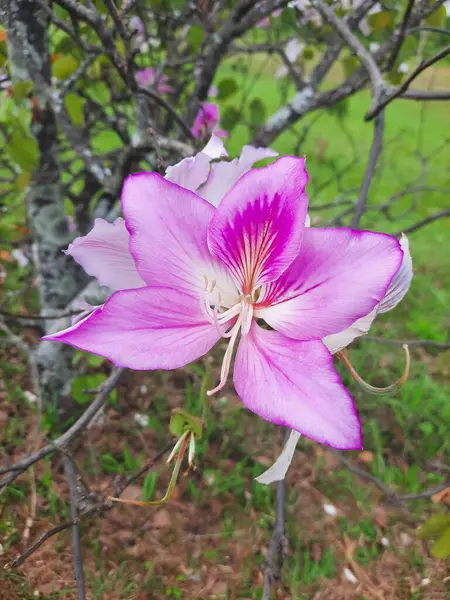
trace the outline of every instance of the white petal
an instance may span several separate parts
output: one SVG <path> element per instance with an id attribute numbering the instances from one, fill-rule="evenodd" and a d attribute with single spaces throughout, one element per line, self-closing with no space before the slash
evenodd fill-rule
<path id="1" fill-rule="evenodd" d="M 409 289 L 413 274 L 412 258 L 410 253 L 409 242 L 406 236 L 402 234 L 400 241 L 401 247 L 404 253 L 403 260 L 399 270 L 394 277 L 389 287 L 385 296 L 381 301 L 378 308 L 378 313 L 383 313 L 392 310 L 404 297 Z"/>
<path id="2" fill-rule="evenodd" d="M 206 145 L 201 152 L 208 156 L 212 159 L 215 159 L 228 156 L 228 153 L 224 145 L 222 140 L 216 135 L 212 134 L 210 139 Z"/>
<path id="3" fill-rule="evenodd" d="M 294 430 L 291 430 L 289 437 L 281 453 L 274 464 L 266 471 L 256 478 L 256 481 L 263 484 L 267 484 L 284 479 L 288 469 L 291 463 L 296 446 L 301 434 Z"/>
<path id="4" fill-rule="evenodd" d="M 213 164 L 210 171 L 209 176 L 203 188 L 198 191 L 199 195 L 217 207 L 224 196 L 243 174 L 249 171 L 255 163 L 266 158 L 276 157 L 279 154 L 269 148 L 257 148 L 250 146 L 244 146 L 239 157 L 229 162 L 223 161 Z"/>
<path id="5" fill-rule="evenodd" d="M 165 176 L 165 179 L 182 187 L 189 190 L 194 191 L 207 180 L 210 169 L 210 162 L 211 158 L 206 154 L 202 152 L 198 152 L 195 156 L 186 158 L 174 165 L 167 168 Z"/>
<path id="6" fill-rule="evenodd" d="M 378 312 L 378 305 L 367 315 L 357 320 L 352 326 L 341 332 L 327 336 L 322 339 L 323 342 L 331 353 L 331 355 L 343 349 L 356 339 L 356 338 L 367 334 Z"/>

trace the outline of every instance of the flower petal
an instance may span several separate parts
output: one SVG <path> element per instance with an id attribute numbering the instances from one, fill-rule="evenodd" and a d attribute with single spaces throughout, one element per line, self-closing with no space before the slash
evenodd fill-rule
<path id="1" fill-rule="evenodd" d="M 245 405 L 251 410 L 266 420 L 278 425 L 289 427 L 312 439 L 338 449 L 361 449 L 361 427 L 351 396 L 342 383 L 338 374 L 333 366 L 331 355 L 321 342 L 302 342 L 288 338 L 278 332 L 264 330 L 254 323 L 248 335 L 241 338 L 235 361 L 234 374 L 234 382 L 236 390 Z"/>
<path id="2" fill-rule="evenodd" d="M 72 256 L 83 268 L 87 274 L 95 277 L 100 284 L 115 290 L 131 289 L 142 287 L 145 283 L 138 273 L 134 260 L 129 249 L 130 236 L 125 226 L 125 222 L 119 218 L 113 223 L 97 217 L 94 222 L 94 228 L 85 236 L 76 238 L 69 246 L 65 253 Z"/>
<path id="3" fill-rule="evenodd" d="M 273 465 L 259 476 L 255 479 L 260 483 L 265 484 L 269 484 L 273 482 L 283 480 L 291 463 L 297 444 L 298 440 L 302 435 L 295 430 L 291 430 L 289 437 L 282 450 L 279 456 Z"/>
<path id="4" fill-rule="evenodd" d="M 218 136 L 213 133 L 210 139 L 206 145 L 203 149 L 202 152 L 207 155 L 212 159 L 216 159 L 228 156 L 228 153 L 224 146 L 223 142 Z"/>
<path id="5" fill-rule="evenodd" d="M 291 157 L 284 157 L 266 167 L 251 170 L 243 176 L 238 181 L 226 195 L 212 217 L 208 230 L 208 244 L 212 254 L 222 261 L 227 267 L 243 293 L 251 293 L 254 287 L 278 278 L 298 254 L 302 241 L 308 201 L 305 190 L 308 178 L 305 166 L 305 160 Z"/>
<path id="6" fill-rule="evenodd" d="M 136 370 L 173 369 L 183 366 L 200 357 L 210 350 L 220 337 L 215 326 L 208 322 L 203 314 L 199 300 L 187 294 L 173 289 L 157 287 L 147 287 L 139 289 L 116 292 L 105 304 L 84 320 L 63 331 L 46 336 L 42 340 L 63 342 L 79 349 L 103 356 L 118 366 Z"/>
<path id="7" fill-rule="evenodd" d="M 161 286 L 182 289 L 198 297 L 204 293 L 206 276 L 209 281 L 215 280 L 224 295 L 235 292 L 235 288 L 222 265 L 211 256 L 206 241 L 208 224 L 214 212 L 214 208 L 192 192 L 168 181 L 156 173 L 141 173 L 127 177 L 122 194 L 122 205 L 127 227 L 131 235 L 130 250 L 134 257 L 138 271 L 149 285 Z"/>
<path id="8" fill-rule="evenodd" d="M 357 320 L 348 328 L 341 332 L 324 337 L 322 341 L 333 355 L 334 354 L 346 347 L 357 338 L 368 333 L 373 322 L 377 315 L 378 304 L 369 314 Z"/>
<path id="9" fill-rule="evenodd" d="M 210 162 L 211 158 L 206 154 L 202 152 L 198 152 L 195 156 L 186 158 L 175 165 L 167 167 L 165 178 L 169 181 L 189 190 L 194 191 L 202 184 L 206 181 L 210 170 Z"/>
<path id="10" fill-rule="evenodd" d="M 270 326 L 295 339 L 304 340 L 320 339 L 331 334 L 338 333 L 351 326 L 357 319 L 368 315 L 382 299 L 401 263 L 403 253 L 396 238 L 385 234 L 347 229 L 326 229 L 306 228 L 300 253 L 292 264 L 277 281 L 270 284 L 262 291 L 260 303 L 264 308 L 256 308 L 255 315 L 264 318 Z"/>
<path id="11" fill-rule="evenodd" d="M 256 162 L 268 158 L 274 157 L 279 154 L 269 148 L 258 148 L 250 146 L 244 146 L 239 157 L 229 162 L 223 161 L 212 165 L 209 176 L 203 188 L 199 190 L 199 194 L 214 206 L 218 206 L 223 197 L 238 180 L 241 176 L 250 170 Z"/>
<path id="12" fill-rule="evenodd" d="M 392 280 L 386 294 L 379 304 L 378 311 L 380 313 L 388 312 L 394 308 L 405 296 L 410 286 L 413 275 L 413 270 L 412 259 L 409 247 L 409 242 L 406 236 L 402 234 L 400 241 L 400 245 L 403 251 L 403 258 L 401 266 Z"/>

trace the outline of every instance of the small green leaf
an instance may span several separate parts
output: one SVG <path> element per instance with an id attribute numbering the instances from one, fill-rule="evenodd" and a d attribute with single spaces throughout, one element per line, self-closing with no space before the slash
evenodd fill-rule
<path id="1" fill-rule="evenodd" d="M 259 126 L 264 124 L 266 119 L 266 109 L 264 104 L 260 98 L 256 98 L 250 103 L 249 110 L 249 118 L 251 125 L 255 126 Z"/>
<path id="2" fill-rule="evenodd" d="M 33 89 L 34 86 L 32 81 L 18 81 L 12 86 L 12 90 L 13 96 L 16 101 L 19 101 L 23 99 L 28 96 Z"/>
<path id="3" fill-rule="evenodd" d="M 111 98 L 111 93 L 109 87 L 105 83 L 100 81 L 89 87 L 88 93 L 91 98 L 96 102 L 104 106 L 110 104 Z"/>
<path id="4" fill-rule="evenodd" d="M 450 514 L 435 514 L 422 524 L 417 533 L 419 538 L 424 539 L 436 539 L 446 528 L 450 527 Z"/>
<path id="5" fill-rule="evenodd" d="M 187 39 L 193 53 L 197 52 L 202 44 L 205 36 L 204 28 L 199 26 L 194 25 L 190 27 L 187 37 Z"/>
<path id="6" fill-rule="evenodd" d="M 9 141 L 4 148 L 6 153 L 11 160 L 22 168 L 25 172 L 32 172 L 37 165 L 39 160 L 39 151 L 38 146 L 34 138 L 28 133 L 16 128 L 12 134 Z"/>
<path id="7" fill-rule="evenodd" d="M 240 112 L 234 107 L 230 106 L 225 109 L 221 118 L 221 125 L 225 130 L 230 131 L 239 121 Z"/>
<path id="8" fill-rule="evenodd" d="M 92 399 L 92 394 L 87 392 L 87 390 L 92 390 L 97 388 L 106 381 L 106 376 L 103 374 L 98 373 L 98 374 L 80 376 L 75 378 L 72 384 L 72 394 L 75 400 L 80 404 L 84 404 L 90 402 Z"/>
<path id="9" fill-rule="evenodd" d="M 314 57 L 315 53 L 315 51 L 313 47 L 311 46 L 306 46 L 303 51 L 302 55 L 305 60 L 310 60 Z"/>
<path id="10" fill-rule="evenodd" d="M 142 494 L 142 499 L 144 502 L 148 502 L 152 501 L 157 482 L 158 476 L 156 472 L 149 472 L 145 477 L 143 485 Z"/>
<path id="11" fill-rule="evenodd" d="M 387 29 L 392 28 L 393 24 L 393 16 L 391 12 L 385 11 L 381 11 L 368 16 L 367 20 L 374 33 Z"/>
<path id="12" fill-rule="evenodd" d="M 236 92 L 238 87 L 236 81 L 230 78 L 228 79 L 224 79 L 219 82 L 218 87 L 218 96 L 220 99 L 224 99 L 232 95 Z"/>
<path id="13" fill-rule="evenodd" d="M 354 56 L 350 55 L 345 57 L 342 60 L 342 65 L 344 73 L 346 78 L 348 78 L 360 67 L 360 63 L 358 59 Z"/>
<path id="14" fill-rule="evenodd" d="M 72 122 L 76 127 L 80 127 L 84 126 L 85 121 L 84 116 L 83 107 L 86 101 L 85 99 L 71 92 L 65 96 L 64 101 L 65 106 L 68 114 Z"/>
<path id="15" fill-rule="evenodd" d="M 186 431 L 192 431 L 197 439 L 200 439 L 202 435 L 202 424 L 200 419 L 190 414 L 182 408 L 175 408 L 173 411 L 169 427 L 170 431 L 174 436 L 179 438 Z"/>
<path id="16" fill-rule="evenodd" d="M 173 414 L 170 420 L 169 427 L 170 432 L 174 437 L 179 438 L 184 432 L 185 421 L 184 417 L 180 414 Z"/>
<path id="17" fill-rule="evenodd" d="M 433 424 L 429 422 L 426 421 L 419 424 L 419 428 L 423 433 L 424 435 L 428 436 L 432 434 L 434 430 Z"/>
<path id="18" fill-rule="evenodd" d="M 447 14 L 445 6 L 441 5 L 437 10 L 432 13 L 425 19 L 425 23 L 430 26 L 435 27 L 443 27 L 446 22 Z"/>
<path id="19" fill-rule="evenodd" d="M 431 548 L 431 552 L 433 556 L 440 559 L 444 559 L 450 556 L 450 526 L 444 530 L 440 537 L 435 541 Z"/>
<path id="20" fill-rule="evenodd" d="M 59 55 L 56 59 L 52 66 L 52 72 L 53 76 L 60 80 L 64 79 L 71 75 L 79 66 L 79 61 L 72 55 Z"/>

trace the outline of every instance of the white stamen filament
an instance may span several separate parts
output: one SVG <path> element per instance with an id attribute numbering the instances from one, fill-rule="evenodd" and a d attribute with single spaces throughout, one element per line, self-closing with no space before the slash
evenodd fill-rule
<path id="1" fill-rule="evenodd" d="M 221 378 L 219 384 L 214 389 L 207 391 L 207 395 L 210 396 L 221 390 L 225 385 L 229 374 L 233 350 L 238 336 L 241 325 L 241 316 L 240 314 L 235 324 L 232 328 L 230 332 L 230 340 L 227 347 L 224 357 L 221 370 Z"/>
<path id="2" fill-rule="evenodd" d="M 188 464 L 190 468 L 194 468 L 194 462 L 193 464 L 195 453 L 195 437 L 193 432 L 191 432 L 189 444 L 188 463 Z"/>

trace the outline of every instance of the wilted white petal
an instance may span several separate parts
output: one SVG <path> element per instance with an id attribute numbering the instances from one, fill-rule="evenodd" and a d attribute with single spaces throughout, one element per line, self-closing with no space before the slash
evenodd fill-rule
<path id="1" fill-rule="evenodd" d="M 147 427 L 149 423 L 149 416 L 145 414 L 139 413 L 135 413 L 134 415 L 134 419 L 135 423 L 142 427 Z"/>
<path id="2" fill-rule="evenodd" d="M 378 305 L 367 315 L 357 320 L 352 326 L 341 332 L 327 336 L 322 339 L 323 342 L 331 353 L 331 355 L 343 349 L 356 339 L 356 338 L 367 334 L 378 312 Z"/>
<path id="3" fill-rule="evenodd" d="M 296 446 L 301 434 L 294 430 L 291 430 L 289 437 L 281 453 L 275 463 L 266 471 L 256 478 L 256 481 L 263 484 L 267 484 L 284 479 L 287 471 L 291 463 Z"/>
<path id="4" fill-rule="evenodd" d="M 406 236 L 402 234 L 400 241 L 400 244 L 404 254 L 402 263 L 398 271 L 392 281 L 385 296 L 381 301 L 378 308 L 378 313 L 383 313 L 392 310 L 404 297 L 409 289 L 413 274 L 412 258 L 410 253 L 409 242 Z"/>
<path id="5" fill-rule="evenodd" d="M 305 223 L 305 227 L 310 227 L 311 225 L 311 218 L 309 214 L 309 212 L 306 216 Z"/>
<path id="6" fill-rule="evenodd" d="M 353 574 L 351 570 L 346 567 L 343 572 L 344 576 L 345 579 L 351 583 L 355 585 L 359 582 L 358 581 L 354 574 Z"/>
<path id="7" fill-rule="evenodd" d="M 15 249 L 13 249 L 11 253 L 12 255 L 15 259 L 20 267 L 22 268 L 28 265 L 30 261 L 29 260 L 25 253 L 19 248 Z"/>

